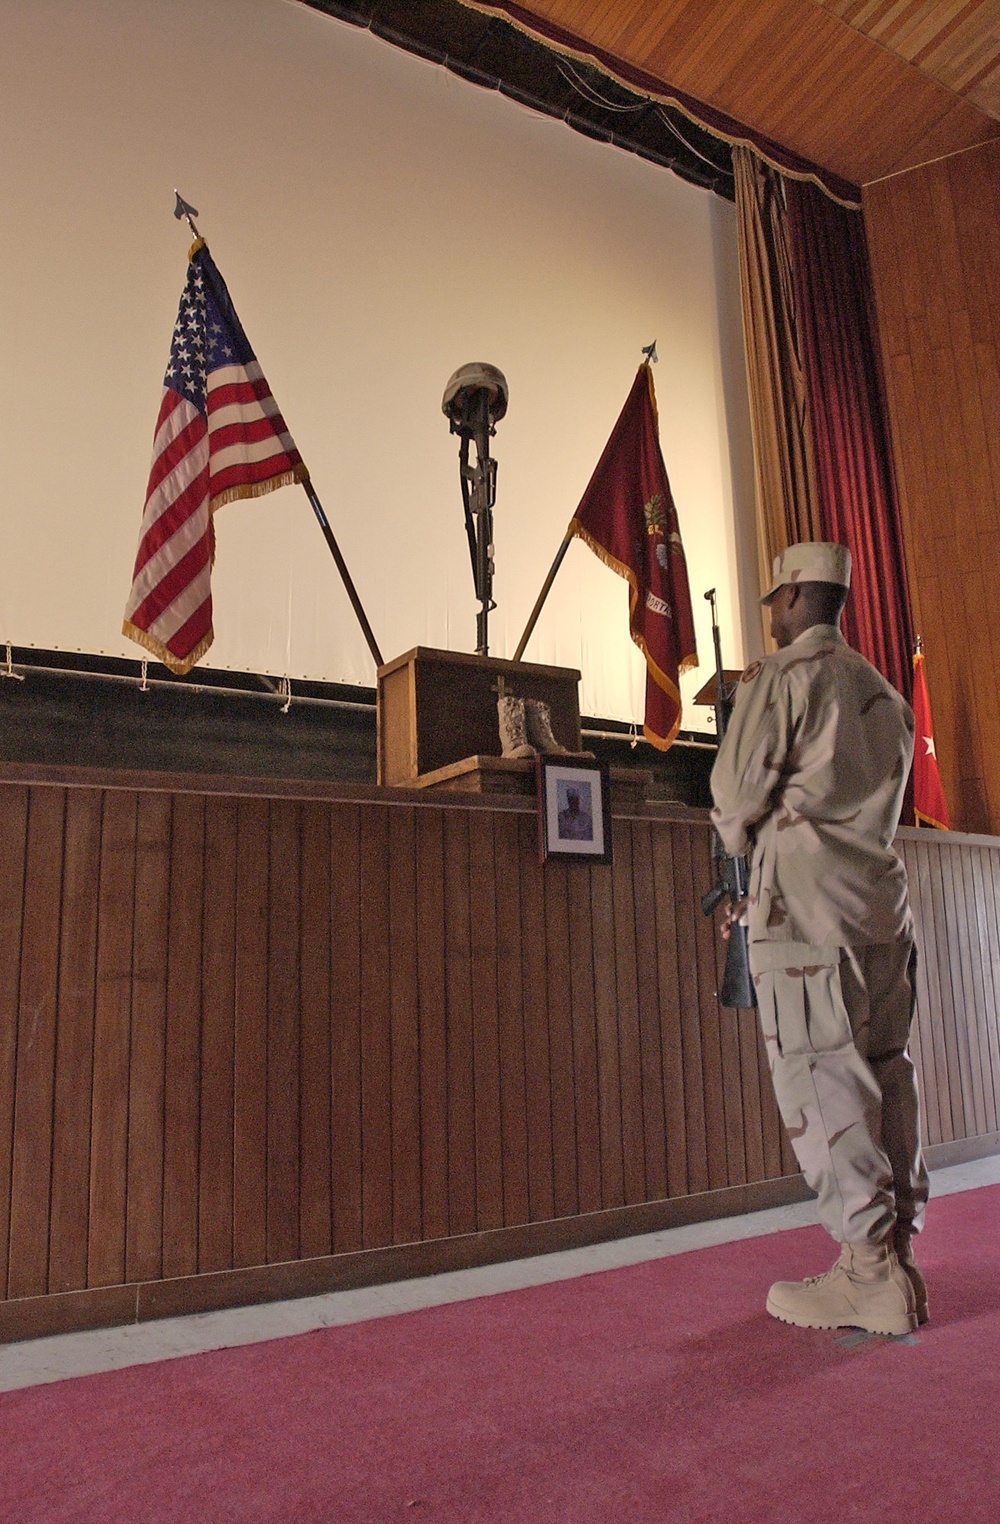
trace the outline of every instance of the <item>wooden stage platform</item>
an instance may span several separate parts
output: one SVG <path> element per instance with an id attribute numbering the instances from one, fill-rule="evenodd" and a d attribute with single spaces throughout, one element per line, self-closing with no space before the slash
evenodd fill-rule
<path id="1" fill-rule="evenodd" d="M 614 811 L 614 866 L 538 861 L 533 801 L 326 784 L 1 765 L 0 789 L 0 1339 L 9 1340 L 370 1283 L 573 1245 L 800 1198 L 805 1192 L 776 1114 L 753 1014 L 721 1012 L 715 999 L 722 947 L 697 902 L 711 880 L 707 815 L 678 807 L 639 803 Z M 1000 840 L 908 830 L 899 834 L 911 881 L 921 954 L 917 1046 L 932 1164 L 1000 1150 Z"/>

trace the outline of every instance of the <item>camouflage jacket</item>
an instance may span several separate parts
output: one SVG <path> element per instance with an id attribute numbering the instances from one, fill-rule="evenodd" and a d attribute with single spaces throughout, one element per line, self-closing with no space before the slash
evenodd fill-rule
<path id="1" fill-rule="evenodd" d="M 815 625 L 786 647 L 747 667 L 738 686 L 732 717 L 712 772 L 713 820 L 728 851 L 736 855 L 754 849 L 748 915 L 750 940 L 846 945 L 889 942 L 912 933 L 905 868 L 892 846 L 913 751 L 913 715 L 905 701 L 862 656 L 850 648 L 834 625 Z"/>

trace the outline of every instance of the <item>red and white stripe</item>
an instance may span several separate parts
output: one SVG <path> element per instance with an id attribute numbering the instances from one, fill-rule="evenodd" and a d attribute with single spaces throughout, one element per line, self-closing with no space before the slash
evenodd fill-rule
<path id="1" fill-rule="evenodd" d="M 284 478 L 301 464 L 300 457 L 258 363 L 252 360 L 246 366 L 234 365 L 220 367 L 209 374 L 207 403 L 210 450 L 210 492 L 213 508 L 235 496 L 253 495 L 254 490 L 268 490 L 267 484 L 276 476 Z"/>
<path id="2" fill-rule="evenodd" d="M 220 367 L 208 375 L 207 421 L 184 396 L 165 386 L 155 433 L 152 464 L 131 591 L 125 613 L 124 632 L 158 656 L 173 671 L 184 674 L 213 643 L 211 569 L 214 551 L 213 510 L 220 504 L 239 497 L 255 496 L 305 475 L 301 459 L 256 361 L 247 364 Z"/>
<path id="3" fill-rule="evenodd" d="M 210 645 L 212 636 L 211 571 L 214 544 L 209 497 L 209 438 L 204 418 L 185 397 L 165 387 L 154 440 L 153 458 L 131 591 L 125 612 L 125 633 L 148 648 L 176 673 L 186 672 Z"/>

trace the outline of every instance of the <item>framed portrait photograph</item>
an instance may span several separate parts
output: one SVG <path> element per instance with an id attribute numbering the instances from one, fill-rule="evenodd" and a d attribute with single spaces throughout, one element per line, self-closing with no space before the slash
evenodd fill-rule
<path id="1" fill-rule="evenodd" d="M 539 849 L 542 862 L 553 857 L 607 863 L 612 861 L 610 786 L 607 765 L 596 760 L 565 758 L 549 754 L 539 754 L 536 760 L 539 824 Z"/>

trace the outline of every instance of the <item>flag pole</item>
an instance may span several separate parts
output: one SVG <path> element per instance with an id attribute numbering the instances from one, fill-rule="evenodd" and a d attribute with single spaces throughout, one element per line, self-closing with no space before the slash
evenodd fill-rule
<path id="1" fill-rule="evenodd" d="M 342 579 L 353 609 L 357 617 L 376 666 L 380 667 L 384 664 L 382 656 L 339 547 L 330 527 L 319 499 L 307 475 L 302 484 L 321 528 Z"/>
<path id="2" fill-rule="evenodd" d="M 326 540 L 377 668 L 384 664 L 382 656 L 339 547 L 330 527 L 323 508 L 307 474 L 302 484 Z M 174 215 L 177 220 L 186 220 L 196 239 L 200 239 L 201 235 L 193 219 L 200 214 L 198 210 L 184 200 L 175 187 L 175 200 Z"/>
<path id="3" fill-rule="evenodd" d="M 520 661 L 524 650 L 531 635 L 553 582 L 573 538 L 572 531 L 568 530 L 556 554 L 513 657 L 514 662 Z"/>

